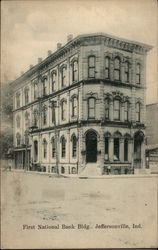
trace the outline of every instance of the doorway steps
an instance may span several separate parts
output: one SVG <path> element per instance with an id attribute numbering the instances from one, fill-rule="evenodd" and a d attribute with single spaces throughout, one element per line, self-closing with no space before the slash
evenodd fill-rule
<path id="1" fill-rule="evenodd" d="M 99 166 L 95 163 L 88 163 L 87 165 L 86 163 L 85 169 L 84 167 L 83 171 L 78 175 L 87 177 L 90 176 L 100 176 L 101 174 L 101 170 Z"/>

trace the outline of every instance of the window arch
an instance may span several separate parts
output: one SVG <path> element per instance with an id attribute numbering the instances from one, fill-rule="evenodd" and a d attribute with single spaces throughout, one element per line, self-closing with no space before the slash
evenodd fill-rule
<path id="1" fill-rule="evenodd" d="M 96 99 L 94 97 L 90 97 L 88 100 L 88 118 L 95 118 L 95 109 Z"/>
<path id="2" fill-rule="evenodd" d="M 16 122 L 17 128 L 20 128 L 20 119 L 21 121 L 19 114 L 16 118 Z"/>
<path id="3" fill-rule="evenodd" d="M 140 102 L 137 102 L 136 105 L 136 121 L 139 122 L 140 122 L 141 116 L 141 112 L 140 114 L 141 109 L 141 105 Z"/>
<path id="4" fill-rule="evenodd" d="M 105 78 L 108 79 L 110 78 L 110 59 L 107 55 L 107 57 L 105 57 Z"/>
<path id="5" fill-rule="evenodd" d="M 120 99 L 114 99 L 114 120 L 120 120 Z"/>
<path id="6" fill-rule="evenodd" d="M 46 159 L 47 157 L 47 142 L 45 138 L 43 141 L 43 158 Z"/>
<path id="7" fill-rule="evenodd" d="M 140 84 L 141 82 L 141 67 L 140 63 L 137 63 L 136 66 L 136 84 Z"/>
<path id="8" fill-rule="evenodd" d="M 77 98 L 78 97 L 74 96 L 72 98 L 72 117 L 78 116 L 77 115 Z"/>
<path id="9" fill-rule="evenodd" d="M 126 101 L 124 104 L 124 119 L 125 121 L 129 121 L 129 108 L 130 106 L 129 101 Z"/>
<path id="10" fill-rule="evenodd" d="M 17 146 L 20 146 L 21 142 L 21 137 L 20 133 L 17 133 L 16 136 L 17 142 Z"/>
<path id="11" fill-rule="evenodd" d="M 129 65 L 130 65 L 128 61 L 126 61 L 125 64 L 124 72 L 124 76 L 125 82 L 127 82 L 128 84 L 129 80 Z"/>
<path id="12" fill-rule="evenodd" d="M 88 78 L 95 78 L 96 68 L 96 57 L 94 56 L 89 56 L 88 59 Z"/>
<path id="13" fill-rule="evenodd" d="M 55 158 L 56 154 L 56 149 L 55 138 L 53 136 L 51 140 L 52 146 L 52 158 Z"/>
<path id="14" fill-rule="evenodd" d="M 61 157 L 64 158 L 65 158 L 66 154 L 66 140 L 64 136 L 62 136 L 61 139 Z"/>
<path id="15" fill-rule="evenodd" d="M 72 64 L 72 82 L 74 82 L 78 80 L 78 61 L 76 60 L 74 60 Z"/>
<path id="16" fill-rule="evenodd" d="M 73 134 L 72 137 L 72 157 L 76 158 L 77 154 L 77 138 L 75 134 Z"/>
<path id="17" fill-rule="evenodd" d="M 120 77 L 121 73 L 120 75 L 120 69 L 121 61 L 119 57 L 116 57 L 114 61 L 114 80 L 119 81 L 120 81 Z"/>

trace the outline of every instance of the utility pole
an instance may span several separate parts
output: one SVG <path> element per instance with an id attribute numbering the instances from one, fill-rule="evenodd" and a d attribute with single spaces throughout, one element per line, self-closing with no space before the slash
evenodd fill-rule
<path id="1" fill-rule="evenodd" d="M 55 145 L 56 159 L 56 166 L 57 174 L 59 175 L 58 160 L 58 151 L 57 153 L 58 149 L 57 151 L 58 147 L 58 133 L 56 125 L 56 118 L 55 109 L 57 106 L 57 102 L 55 101 L 51 101 L 52 114 L 52 118 L 54 122 L 54 126 L 55 138 Z"/>

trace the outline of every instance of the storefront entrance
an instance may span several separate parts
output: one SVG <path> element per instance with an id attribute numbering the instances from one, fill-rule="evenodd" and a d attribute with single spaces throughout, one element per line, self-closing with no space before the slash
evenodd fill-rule
<path id="1" fill-rule="evenodd" d="M 86 163 L 93 163 L 97 162 L 97 134 L 93 131 L 89 131 L 86 135 Z"/>

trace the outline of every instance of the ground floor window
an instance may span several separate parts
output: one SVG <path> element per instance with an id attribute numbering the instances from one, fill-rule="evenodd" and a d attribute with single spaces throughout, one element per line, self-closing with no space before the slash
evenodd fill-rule
<path id="1" fill-rule="evenodd" d="M 128 139 L 125 139 L 124 142 L 124 161 L 128 161 Z"/>
<path id="2" fill-rule="evenodd" d="M 72 174 L 76 174 L 76 168 L 74 167 L 73 166 L 71 170 Z"/>
<path id="3" fill-rule="evenodd" d="M 61 173 L 64 174 L 65 173 L 65 169 L 62 165 L 61 169 Z"/>
<path id="4" fill-rule="evenodd" d="M 120 149 L 119 146 L 120 148 L 119 142 L 119 138 L 114 138 L 114 159 L 115 161 L 119 160 L 119 153 Z"/>
<path id="5" fill-rule="evenodd" d="M 105 139 L 105 160 L 109 160 L 109 139 L 107 136 Z"/>

